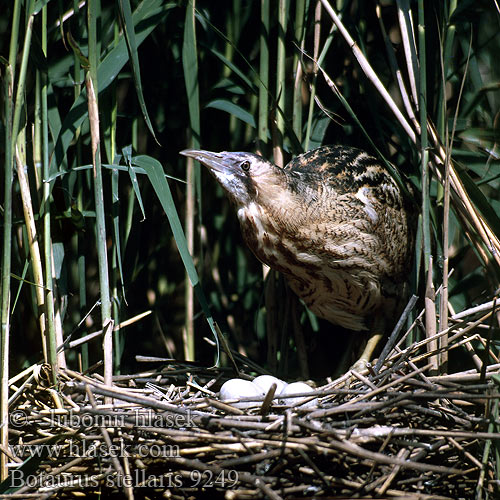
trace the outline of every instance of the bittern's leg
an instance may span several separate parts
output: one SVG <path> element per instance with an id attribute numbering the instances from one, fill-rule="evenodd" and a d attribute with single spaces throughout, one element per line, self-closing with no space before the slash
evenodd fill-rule
<path id="1" fill-rule="evenodd" d="M 382 338 L 384 334 L 377 332 L 372 332 L 370 336 L 362 353 L 360 357 L 354 366 L 359 366 L 357 367 L 365 368 L 367 363 L 371 361 L 372 356 L 379 342 Z"/>
<path id="2" fill-rule="evenodd" d="M 377 314 L 374 319 L 369 337 L 365 346 L 359 358 L 351 368 L 356 371 L 363 370 L 366 366 L 371 360 L 374 352 L 378 344 L 382 338 L 385 330 L 385 321 L 381 314 Z"/>

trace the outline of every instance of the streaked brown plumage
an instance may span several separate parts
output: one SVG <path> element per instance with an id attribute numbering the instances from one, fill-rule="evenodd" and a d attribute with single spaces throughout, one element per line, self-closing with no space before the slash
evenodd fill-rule
<path id="1" fill-rule="evenodd" d="M 255 154 L 240 152 L 211 152 L 185 149 L 181 154 L 191 157 L 206 165 L 235 204 L 244 239 L 257 258 L 285 275 L 291 288 L 317 316 L 352 330 L 364 330 L 369 328 L 374 315 L 390 315 L 407 279 L 413 246 L 412 215 L 397 184 L 388 172 L 377 160 L 361 150 L 339 146 L 325 146 L 298 156 L 282 169 Z"/>

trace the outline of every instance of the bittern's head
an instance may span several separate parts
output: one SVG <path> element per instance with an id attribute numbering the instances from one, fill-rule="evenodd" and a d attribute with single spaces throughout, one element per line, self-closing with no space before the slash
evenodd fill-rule
<path id="1" fill-rule="evenodd" d="M 209 168 L 210 172 L 217 180 L 237 206 L 246 206 L 253 201 L 265 191 L 275 188 L 282 183 L 283 171 L 270 162 L 255 154 L 244 152 L 222 152 L 218 153 L 201 150 L 182 150 L 180 154 L 194 158 Z"/>

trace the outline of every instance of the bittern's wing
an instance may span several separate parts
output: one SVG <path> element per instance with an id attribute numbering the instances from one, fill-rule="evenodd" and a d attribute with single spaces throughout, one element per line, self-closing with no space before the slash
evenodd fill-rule
<path id="1" fill-rule="evenodd" d="M 291 160 L 284 169 L 288 174 L 292 189 L 300 190 L 301 185 L 315 185 L 330 189 L 339 195 L 352 195 L 362 202 L 368 200 L 375 205 L 379 204 L 385 207 L 393 207 L 398 210 L 402 209 L 404 200 L 401 192 L 393 178 L 385 168 L 381 166 L 379 161 L 365 152 L 356 148 L 340 146 L 324 146 L 298 156 Z"/>

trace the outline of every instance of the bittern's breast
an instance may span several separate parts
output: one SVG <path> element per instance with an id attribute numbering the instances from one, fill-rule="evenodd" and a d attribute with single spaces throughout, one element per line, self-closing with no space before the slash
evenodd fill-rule
<path id="1" fill-rule="evenodd" d="M 327 209 L 328 217 L 324 216 L 325 204 L 320 202 L 321 208 L 313 206 L 288 206 L 285 216 L 281 207 L 254 203 L 239 208 L 238 213 L 244 239 L 258 259 L 285 275 L 291 288 L 317 316 L 353 330 L 367 329 L 366 318 L 382 307 L 386 295 L 397 293 L 404 280 L 404 272 L 407 264 L 408 228 L 405 220 L 395 220 L 395 213 L 385 209 L 377 217 L 367 213 L 354 197 L 350 203 L 339 199 L 333 208 Z M 396 240 L 405 242 L 402 250 Z"/>

